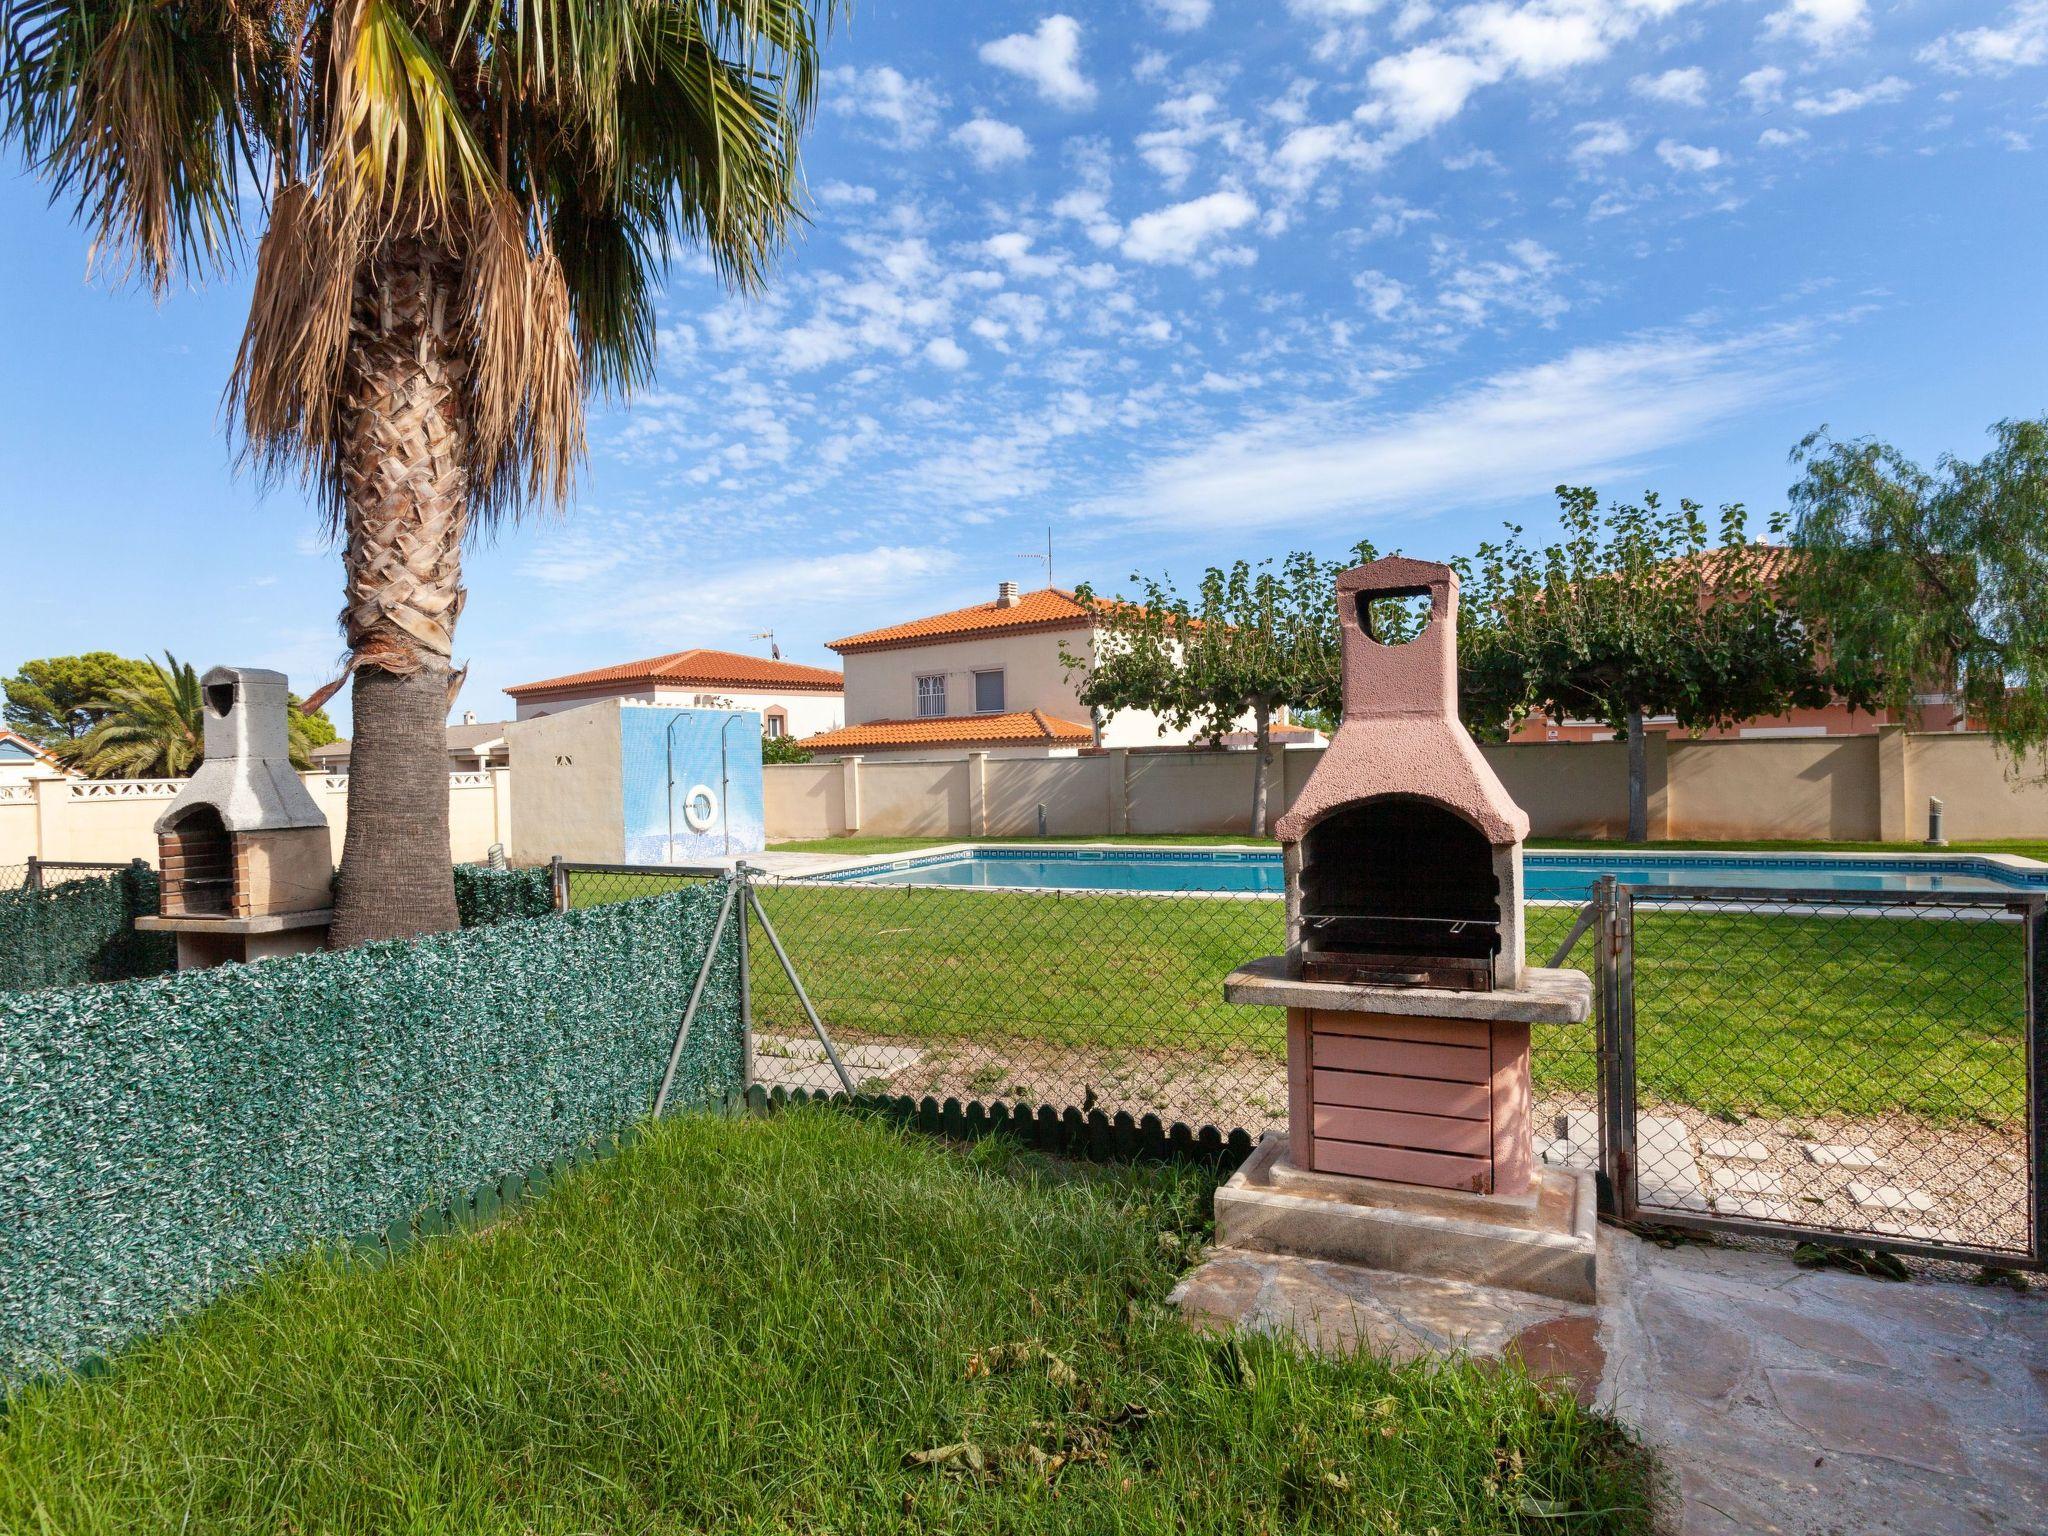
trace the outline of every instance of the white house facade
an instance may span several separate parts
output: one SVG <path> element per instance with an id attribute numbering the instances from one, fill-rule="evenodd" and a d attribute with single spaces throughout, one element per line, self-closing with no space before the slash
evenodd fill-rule
<path id="1" fill-rule="evenodd" d="M 1100 637 L 1099 607 L 1057 587 L 1022 593 L 1005 581 L 993 601 L 849 636 L 828 644 L 844 665 L 846 726 L 803 740 L 814 756 L 945 756 L 984 750 L 992 757 L 1070 756 L 1090 747 L 1118 748 L 1185 744 L 1198 738 L 1193 731 L 1171 729 L 1155 714 L 1130 709 L 1098 718 L 1080 699 L 1083 669 L 1069 669 L 1067 657 L 1088 664 Z"/>

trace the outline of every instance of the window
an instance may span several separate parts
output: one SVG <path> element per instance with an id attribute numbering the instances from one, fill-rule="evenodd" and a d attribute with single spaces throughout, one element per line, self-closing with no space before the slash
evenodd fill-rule
<path id="1" fill-rule="evenodd" d="M 982 713 L 1001 713 L 1005 707 L 1004 673 L 1000 670 L 974 672 L 974 706 L 976 711 Z"/>
<path id="2" fill-rule="evenodd" d="M 919 676 L 916 680 L 917 716 L 922 717 L 943 716 L 946 712 L 946 697 L 945 678 L 943 674 Z"/>
<path id="3" fill-rule="evenodd" d="M 787 735 L 787 716 L 780 708 L 772 708 L 764 714 L 764 733 L 770 739 L 779 739 Z"/>

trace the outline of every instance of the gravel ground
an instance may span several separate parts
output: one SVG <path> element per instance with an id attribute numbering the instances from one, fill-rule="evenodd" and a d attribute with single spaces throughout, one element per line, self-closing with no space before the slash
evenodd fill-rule
<path id="1" fill-rule="evenodd" d="M 1942 1126 L 1904 1115 L 1877 1120 L 1753 1118 L 1734 1123 L 1685 1106 L 1644 1103 L 1638 1113 L 1644 1208 L 1705 1210 L 1769 1221 L 2025 1252 L 2029 1237 L 2025 1135 L 2020 1127 Z M 862 1088 L 899 1094 L 1086 1106 L 1225 1130 L 1241 1127 L 1255 1136 L 1286 1124 L 1285 1065 L 1255 1052 L 1196 1057 L 1184 1052 L 1098 1049 L 1016 1041 L 996 1044 L 846 1038 L 836 1044 Z M 1592 1096 L 1555 1093 L 1536 1104 L 1537 1147 L 1549 1162 L 1591 1168 L 1598 1159 Z M 765 1036 L 757 1045 L 757 1074 L 767 1084 L 830 1090 L 839 1084 L 813 1039 Z M 1852 1184 L 1868 1199 L 1890 1204 L 1858 1204 Z"/>

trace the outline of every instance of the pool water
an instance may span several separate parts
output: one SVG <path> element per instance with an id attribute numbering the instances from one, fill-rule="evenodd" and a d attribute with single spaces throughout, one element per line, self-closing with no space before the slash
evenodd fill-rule
<path id="1" fill-rule="evenodd" d="M 1583 901 L 1600 875 L 1609 874 L 1632 886 L 1707 886 L 1723 888 L 1974 893 L 2048 891 L 2048 868 L 2028 872 L 1969 854 L 1901 859 L 1849 855 L 1615 854 L 1528 851 L 1524 854 L 1525 896 L 1531 900 Z M 975 850 L 878 861 L 824 877 L 832 880 L 963 887 L 1263 894 L 1280 895 L 1285 885 L 1278 853 L 1188 849 L 1128 850 L 980 848 Z"/>

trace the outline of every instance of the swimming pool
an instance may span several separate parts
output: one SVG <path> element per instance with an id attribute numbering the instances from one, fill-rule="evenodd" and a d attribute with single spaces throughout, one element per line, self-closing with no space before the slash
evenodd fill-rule
<path id="1" fill-rule="evenodd" d="M 1975 855 L 1933 855 L 1904 858 L 1879 855 L 1657 854 L 1527 851 L 1524 856 L 1525 895 L 1528 900 L 1584 901 L 1598 876 L 1611 873 L 1629 885 L 1815 890 L 1986 893 L 2048 891 L 2048 867 Z M 951 850 L 870 862 L 819 877 L 828 881 L 1022 889 L 1103 890 L 1167 893 L 1281 894 L 1285 885 L 1278 853 L 1216 849 L 1042 848 L 994 846 Z"/>

